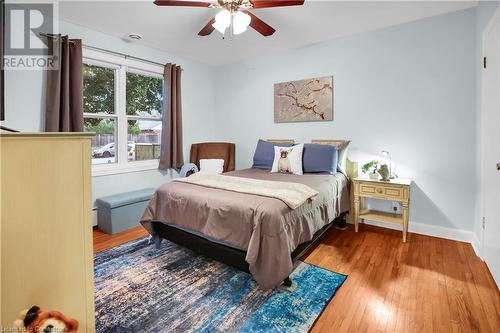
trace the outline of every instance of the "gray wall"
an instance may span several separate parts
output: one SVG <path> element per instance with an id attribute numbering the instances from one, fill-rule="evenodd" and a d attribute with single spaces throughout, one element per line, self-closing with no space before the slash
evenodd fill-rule
<path id="1" fill-rule="evenodd" d="M 212 67 L 172 55 L 150 48 L 127 42 L 122 40 L 84 27 L 61 21 L 59 26 L 61 31 L 73 38 L 81 38 L 84 44 L 133 55 L 161 63 L 174 62 L 182 66 L 184 70 L 182 79 L 183 103 L 184 157 L 189 160 L 189 148 L 191 143 L 213 140 L 215 132 L 214 112 L 215 104 L 214 71 Z M 44 110 L 45 73 L 41 71 L 6 71 L 5 76 L 6 98 L 6 119 L 3 125 L 23 131 L 42 131 L 44 122 L 43 116 Z M 149 187 L 156 187 L 170 179 L 172 173 L 163 173 L 157 170 L 148 170 L 139 172 L 93 177 L 93 198 Z"/>
<path id="2" fill-rule="evenodd" d="M 300 48 L 289 52 L 262 57 L 217 68 L 216 111 L 217 139 L 233 141 L 238 147 L 237 168 L 250 167 L 255 143 L 260 138 L 292 138 L 303 143 L 312 139 L 344 138 L 352 140 L 350 158 L 361 163 L 378 156 L 383 149 L 391 151 L 400 177 L 409 177 L 415 181 L 411 191 L 412 201 L 410 218 L 412 222 L 473 231 L 476 187 L 474 176 L 478 170 L 474 160 L 476 152 L 476 60 L 476 9 L 466 10 Z M 333 122 L 273 124 L 273 83 L 328 75 L 333 75 L 335 88 L 334 99 L 335 109 Z"/>

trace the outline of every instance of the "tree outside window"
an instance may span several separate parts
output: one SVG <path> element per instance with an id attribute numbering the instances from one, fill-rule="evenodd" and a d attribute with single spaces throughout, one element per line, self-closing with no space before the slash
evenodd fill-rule
<path id="1" fill-rule="evenodd" d="M 152 77 L 131 72 L 128 72 L 126 76 L 126 107 L 129 149 L 128 152 L 130 160 L 138 160 L 159 159 L 160 147 L 162 124 L 161 120 L 163 103 L 163 80 L 156 77 Z"/>
<path id="2" fill-rule="evenodd" d="M 133 72 L 126 72 L 125 95 L 125 100 L 117 104 L 117 96 L 121 96 L 118 91 L 120 86 L 116 84 L 118 69 L 108 67 L 84 64 L 84 125 L 85 131 L 97 133 L 92 142 L 92 148 L 93 164 L 108 164 L 117 162 L 117 147 L 115 143 L 119 145 L 127 145 L 127 161 L 155 159 L 159 158 L 159 148 L 162 126 L 161 119 L 163 98 L 162 94 L 163 82 L 161 78 Z M 127 127 L 126 137 L 118 138 L 117 125 L 126 121 Z M 126 105 L 124 115 L 115 109 L 115 105 Z"/>

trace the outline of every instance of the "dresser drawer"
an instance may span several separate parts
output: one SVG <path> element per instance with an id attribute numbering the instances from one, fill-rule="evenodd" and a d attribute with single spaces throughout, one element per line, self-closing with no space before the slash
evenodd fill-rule
<path id="1" fill-rule="evenodd" d="M 401 187 L 391 186 L 380 184 L 359 183 L 359 191 L 361 196 L 366 196 L 384 198 L 392 199 L 397 200 L 403 200 L 403 190 Z"/>

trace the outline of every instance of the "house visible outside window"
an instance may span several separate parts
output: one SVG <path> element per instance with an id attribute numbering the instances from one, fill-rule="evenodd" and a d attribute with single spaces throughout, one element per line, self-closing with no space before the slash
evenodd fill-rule
<path id="1" fill-rule="evenodd" d="M 93 175 L 99 175 L 153 169 L 158 167 L 162 126 L 163 84 L 163 68 L 157 65 L 136 61 L 105 53 L 84 49 L 84 131 L 96 133 L 92 140 L 92 153 Z"/>
<path id="2" fill-rule="evenodd" d="M 155 77 L 132 72 L 127 72 L 126 77 L 126 110 L 128 126 L 127 127 L 128 131 L 127 135 L 128 139 L 128 160 L 140 160 L 159 159 L 161 134 L 162 128 L 162 107 L 163 99 L 162 95 L 163 85 L 163 80 Z"/>

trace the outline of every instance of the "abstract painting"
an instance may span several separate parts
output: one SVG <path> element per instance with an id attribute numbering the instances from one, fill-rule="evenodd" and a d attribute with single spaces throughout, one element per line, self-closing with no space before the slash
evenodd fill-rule
<path id="1" fill-rule="evenodd" d="M 293 122 L 328 121 L 333 120 L 333 76 L 310 79 L 278 83 L 274 85 L 274 123 Z"/>

